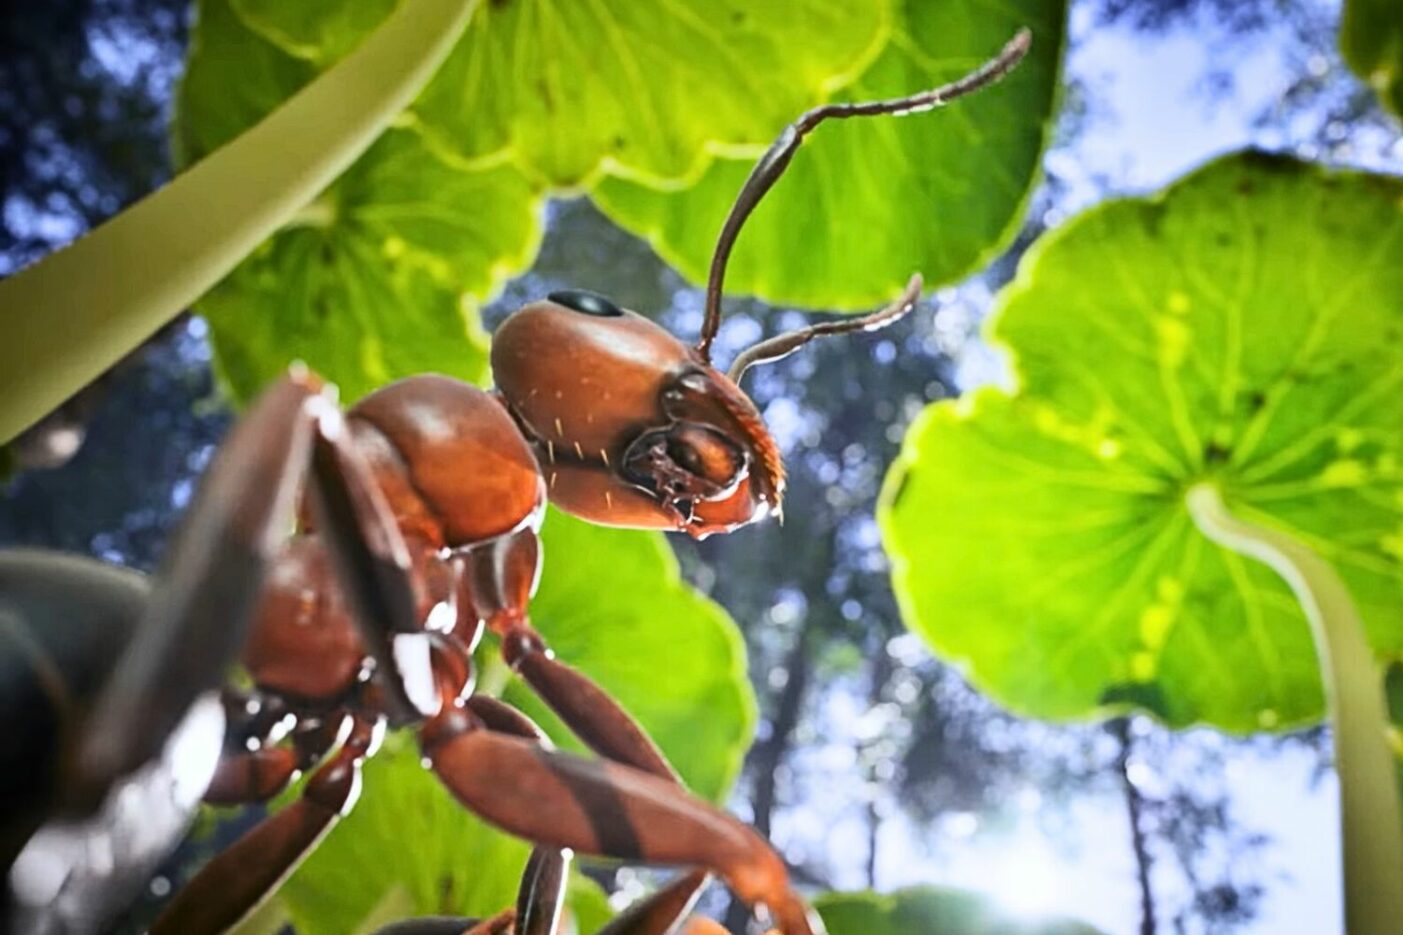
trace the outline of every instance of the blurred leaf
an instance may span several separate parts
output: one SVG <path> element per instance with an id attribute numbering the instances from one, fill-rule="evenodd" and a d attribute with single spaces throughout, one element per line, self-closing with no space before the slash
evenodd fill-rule
<path id="1" fill-rule="evenodd" d="M 664 751 L 692 791 L 715 802 L 725 799 L 754 733 L 757 706 L 746 673 L 744 643 L 739 631 L 724 610 L 680 581 L 674 555 L 660 534 L 597 527 L 552 510 L 544 529 L 544 569 L 540 589 L 532 605 L 532 620 L 562 660 L 588 673 L 636 717 Z M 583 750 L 562 724 L 521 683 L 514 682 L 503 696 L 535 718 L 564 747 Z"/>
<path id="2" fill-rule="evenodd" d="M 361 799 L 284 886 L 277 897 L 286 905 L 299 935 L 340 935 L 357 930 L 372 912 L 393 904 L 396 914 L 488 916 L 514 904 L 521 873 L 529 853 L 529 846 L 480 822 L 456 802 L 421 762 L 417 746 L 408 733 L 389 738 L 384 749 L 365 764 Z M 591 880 L 572 879 L 568 907 L 582 919 L 581 934 L 587 935 L 600 924 L 601 905 L 608 909 L 603 894 Z"/>
<path id="3" fill-rule="evenodd" d="M 774 0 L 760 5 L 737 0 L 674 0 L 670 3 L 496 2 L 482 2 L 464 38 L 412 110 L 414 122 L 436 146 L 460 161 L 477 162 L 509 153 L 531 178 L 560 187 L 587 187 L 601 168 L 630 177 L 669 181 L 697 172 L 704 148 L 715 143 L 762 143 L 780 122 L 793 117 L 862 71 L 882 49 L 888 30 L 887 3 L 837 4 L 824 0 Z M 323 63 L 343 54 L 393 6 L 392 0 L 325 0 L 311 7 L 277 0 L 235 0 L 244 20 L 290 53 Z"/>
<path id="4" fill-rule="evenodd" d="M 605 925 L 615 914 L 609 904 L 607 895 L 598 883 L 577 873 L 571 876 L 568 887 L 564 931 L 560 935 L 568 935 L 568 925 L 572 923 L 578 935 L 591 935 Z"/>
<path id="5" fill-rule="evenodd" d="M 862 309 L 895 295 L 913 271 L 923 272 L 929 287 L 957 279 L 985 263 L 1015 232 L 1034 181 L 1053 113 L 1064 34 L 1064 1 L 1032 0 L 1014 5 L 971 0 L 934 3 L 906 0 L 900 6 L 893 39 L 878 61 L 838 97 L 848 101 L 902 96 L 953 80 L 994 55 L 1025 24 L 1034 30 L 1033 50 L 1019 68 L 1001 83 L 935 112 L 906 117 L 836 121 L 817 130 L 797 155 L 785 175 L 747 223 L 728 269 L 727 292 L 750 294 L 770 302 L 827 308 Z M 741 158 L 717 158 L 695 186 L 683 192 L 658 191 L 624 179 L 605 179 L 592 195 L 612 219 L 649 240 L 661 256 L 694 282 L 704 282 L 720 228 L 758 153 Z M 795 108 L 768 125 L 769 139 L 801 112 Z"/>
<path id="6" fill-rule="evenodd" d="M 977 893 L 943 887 L 926 886 L 901 890 L 888 895 L 872 893 L 829 893 L 816 898 L 815 905 L 832 935 L 914 935 L 918 933 L 948 932 L 963 935 L 1096 935 L 1096 929 L 1085 924 L 1068 920 L 1050 919 L 1038 920 L 1015 916 L 1001 909 L 996 901 Z"/>
<path id="7" fill-rule="evenodd" d="M 219 371 L 237 397 L 247 399 L 299 359 L 339 386 L 347 403 L 392 379 L 432 370 L 480 383 L 487 375 L 486 341 L 479 328 L 473 300 L 489 297 L 509 275 L 529 265 L 540 240 L 539 195 L 507 165 L 473 172 L 445 164 L 407 130 L 391 130 L 291 225 L 262 246 L 196 306 L 210 322 Z M 183 158 L 192 162 L 249 126 L 309 80 L 315 71 L 245 28 L 223 0 L 202 0 L 187 74 L 181 89 L 177 134 Z"/>
<path id="8" fill-rule="evenodd" d="M 1403 13 L 1397 0 L 1345 0 L 1340 39 L 1342 55 L 1350 68 L 1378 94 L 1382 103 L 1396 116 L 1403 117 Z"/>
<path id="9" fill-rule="evenodd" d="M 1021 381 L 1014 396 L 991 390 L 931 407 L 913 428 L 885 489 L 880 518 L 906 622 L 994 697 L 1019 711 L 1063 719 L 1141 704 L 1173 726 L 1204 722 L 1236 731 L 1281 728 L 1314 720 L 1323 714 L 1320 681 L 1306 621 L 1287 587 L 1270 569 L 1208 543 L 1187 515 L 1183 494 L 1196 482 L 1212 478 L 1237 516 L 1294 534 L 1335 564 L 1352 591 L 1378 654 L 1403 652 L 1403 279 L 1403 180 L 1322 169 L 1280 157 L 1246 153 L 1219 159 L 1154 197 L 1106 203 L 1082 215 L 1036 246 L 1003 296 L 990 335 L 1008 346 Z"/>

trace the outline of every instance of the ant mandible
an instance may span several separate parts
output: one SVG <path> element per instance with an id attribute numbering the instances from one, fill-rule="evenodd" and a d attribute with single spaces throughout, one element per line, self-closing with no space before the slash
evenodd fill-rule
<path id="1" fill-rule="evenodd" d="M 547 502 L 596 524 L 682 531 L 696 537 L 730 531 L 781 512 L 785 481 L 779 450 L 739 382 L 748 367 L 784 357 L 816 337 L 879 328 L 908 313 L 922 290 L 918 275 L 888 307 L 868 315 L 818 324 L 766 340 L 740 353 L 726 375 L 711 365 L 727 259 L 747 217 L 784 171 L 803 139 L 826 119 L 911 113 L 931 109 L 999 80 L 1025 55 L 1031 38 L 1025 29 L 984 66 L 949 85 L 897 100 L 818 106 L 790 125 L 756 164 L 726 219 L 711 263 L 700 340 L 691 348 L 651 321 L 588 291 L 559 291 L 510 315 L 492 342 L 493 393 L 443 376 L 419 375 L 383 387 L 342 413 L 315 376 L 298 368 L 262 395 L 231 433 L 204 481 L 137 630 L 107 683 L 61 747 L 53 813 L 100 801 L 121 778 L 152 759 L 196 699 L 223 682 L 230 661 L 240 658 L 255 687 L 248 694 L 226 689 L 227 743 L 205 798 L 216 803 L 263 802 L 312 769 L 302 794 L 206 865 L 173 900 L 151 930 L 158 934 L 220 932 L 252 911 L 355 803 L 361 761 L 373 753 L 386 726 L 414 726 L 426 762 L 458 801 L 493 824 L 536 844 L 510 925 L 519 935 L 555 932 L 570 853 L 700 868 L 615 923 L 608 932 L 658 935 L 673 928 L 712 872 L 745 901 L 766 908 L 783 935 L 814 935 L 823 925 L 791 887 L 783 860 L 747 824 L 687 793 L 653 741 L 600 686 L 555 658 L 526 615 L 542 567 L 538 533 Z M 531 720 L 498 700 L 474 694 L 471 655 L 485 629 L 495 633 L 508 664 L 601 759 L 590 760 L 554 752 Z"/>

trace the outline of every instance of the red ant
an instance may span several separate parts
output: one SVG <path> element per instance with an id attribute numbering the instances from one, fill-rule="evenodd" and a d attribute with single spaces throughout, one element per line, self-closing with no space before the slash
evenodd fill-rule
<path id="1" fill-rule="evenodd" d="M 132 638 L 84 716 L 68 715 L 49 755 L 56 764 L 47 813 L 70 814 L 102 800 L 121 779 L 155 758 L 194 702 L 221 683 L 231 660 L 240 658 L 255 687 L 251 693 L 224 692 L 229 740 L 205 796 L 209 802 L 264 802 L 310 768 L 303 793 L 210 862 L 173 900 L 152 929 L 156 934 L 219 932 L 245 916 L 289 873 L 356 800 L 360 763 L 373 753 L 386 726 L 415 728 L 426 762 L 462 805 L 535 845 L 515 911 L 484 924 L 535 935 L 555 932 L 571 852 L 699 868 L 618 919 L 607 932 L 659 935 L 674 928 L 712 872 L 745 901 L 765 906 L 783 935 L 812 935 L 823 926 L 791 887 L 784 862 L 752 828 L 686 792 L 650 737 L 600 687 L 554 657 L 526 614 L 541 569 L 540 526 L 547 502 L 600 525 L 679 530 L 701 538 L 780 514 L 786 482 L 778 448 L 739 382 L 747 367 L 784 357 L 816 337 L 878 328 L 909 312 L 921 291 L 918 275 L 892 305 L 869 315 L 815 325 L 761 342 L 739 354 L 727 375 L 710 364 L 727 260 L 746 218 L 784 171 L 803 139 L 826 119 L 925 111 L 997 81 L 1024 56 L 1030 36 L 1023 30 L 994 59 L 953 84 L 898 100 L 818 106 L 790 125 L 757 163 L 724 224 L 710 269 L 701 337 L 691 348 L 654 323 L 591 292 L 559 291 L 512 314 L 493 336 L 494 393 L 442 376 L 420 375 L 386 386 L 342 413 L 314 375 L 296 368 L 251 406 L 217 456 Z M 601 758 L 592 760 L 556 753 L 528 718 L 495 699 L 475 694 L 471 656 L 485 629 L 497 634 L 505 660 Z M 29 672 L 55 711 L 71 712 L 64 684 L 39 662 Z M 6 817 L 6 839 L 22 845 L 39 819 Z M 284 536 L 296 515 L 301 529 L 289 542 Z"/>

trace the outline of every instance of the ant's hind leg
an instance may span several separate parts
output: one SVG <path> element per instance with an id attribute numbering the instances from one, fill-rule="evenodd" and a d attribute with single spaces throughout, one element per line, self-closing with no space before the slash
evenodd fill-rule
<path id="1" fill-rule="evenodd" d="M 791 888 L 784 863 L 752 829 L 734 817 L 689 794 L 672 781 L 618 763 L 582 758 L 546 750 L 534 742 L 488 730 L 481 719 L 465 709 L 450 709 L 430 721 L 421 732 L 421 745 L 438 777 L 463 805 L 501 828 L 539 844 L 640 863 L 698 866 L 719 874 L 741 899 L 768 907 L 785 935 L 812 935 L 823 930 L 821 924 Z"/>

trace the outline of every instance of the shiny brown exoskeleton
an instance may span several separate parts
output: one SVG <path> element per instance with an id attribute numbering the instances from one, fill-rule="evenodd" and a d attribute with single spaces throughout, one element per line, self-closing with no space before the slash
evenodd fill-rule
<path id="1" fill-rule="evenodd" d="M 556 660 L 527 617 L 542 560 L 538 532 L 547 503 L 600 524 L 679 530 L 701 538 L 780 514 L 785 489 L 780 452 L 738 381 L 748 366 L 785 356 L 816 336 L 878 328 L 908 312 L 920 293 L 918 276 L 890 306 L 870 315 L 816 325 L 764 341 L 739 355 L 727 375 L 710 364 L 726 262 L 744 220 L 783 171 L 803 138 L 826 118 L 926 110 L 999 79 L 1029 46 L 1026 31 L 981 69 L 946 87 L 895 101 L 820 106 L 791 125 L 756 166 L 723 228 L 709 276 L 703 336 L 691 348 L 657 325 L 592 293 L 564 291 L 514 312 L 499 328 L 492 344 L 493 394 L 445 377 L 424 374 L 386 386 L 342 413 L 312 374 L 296 370 L 264 395 L 234 429 L 207 477 L 131 646 L 61 759 L 58 799 L 68 804 L 98 800 L 115 780 L 150 759 L 196 697 L 221 680 L 231 659 L 241 657 L 253 690 L 225 692 L 228 738 L 206 799 L 230 803 L 267 800 L 303 770 L 313 771 L 301 795 L 211 862 L 171 903 L 153 932 L 220 932 L 247 914 L 355 802 L 361 760 L 373 754 L 386 726 L 416 729 L 426 762 L 463 806 L 536 845 L 515 909 L 481 924 L 483 932 L 554 933 L 571 852 L 699 868 L 616 920 L 608 932 L 656 935 L 672 930 L 712 872 L 744 900 L 765 907 L 783 935 L 810 935 L 823 927 L 791 888 L 784 862 L 744 823 L 687 793 L 656 746 L 620 706 L 584 675 Z M 530 719 L 499 701 L 473 693 L 472 653 L 485 629 L 497 635 L 505 660 L 601 758 L 587 759 L 556 753 Z"/>

